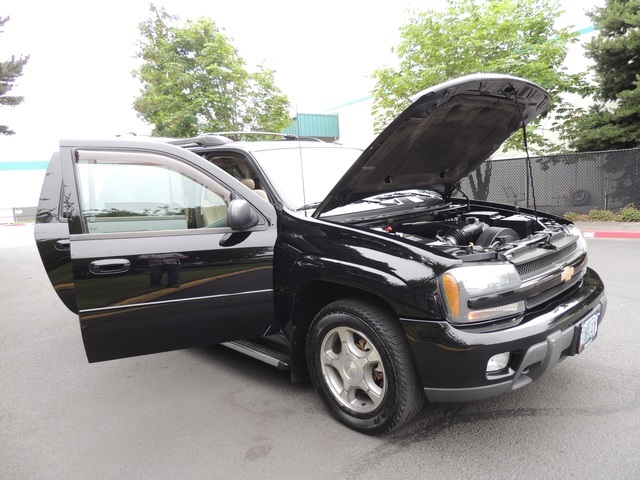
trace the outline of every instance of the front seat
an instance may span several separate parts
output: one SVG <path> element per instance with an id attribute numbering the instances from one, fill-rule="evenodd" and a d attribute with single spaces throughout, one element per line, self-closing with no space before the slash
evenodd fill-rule
<path id="1" fill-rule="evenodd" d="M 261 189 L 256 189 L 255 186 L 255 182 L 253 179 L 249 178 L 244 178 L 239 180 L 250 189 L 260 196 L 265 200 L 269 202 L 269 199 L 265 191 Z"/>

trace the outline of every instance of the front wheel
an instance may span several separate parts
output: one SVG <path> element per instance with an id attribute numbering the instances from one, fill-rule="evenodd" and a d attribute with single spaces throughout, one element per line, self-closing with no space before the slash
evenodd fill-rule
<path id="1" fill-rule="evenodd" d="M 392 430 L 412 418 L 423 406 L 425 397 L 418 379 L 412 356 L 403 331 L 395 319 L 385 311 L 369 304 L 355 299 L 347 299 L 331 303 L 319 312 L 312 323 L 307 340 L 307 360 L 312 380 L 333 415 L 344 424 L 362 433 L 379 434 Z"/>

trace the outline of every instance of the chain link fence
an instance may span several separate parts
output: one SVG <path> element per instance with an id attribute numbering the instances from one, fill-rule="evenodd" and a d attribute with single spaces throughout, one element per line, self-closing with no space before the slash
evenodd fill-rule
<path id="1" fill-rule="evenodd" d="M 585 214 L 594 209 L 604 209 L 616 212 L 631 202 L 640 208 L 640 148 L 632 149 L 531 157 L 532 172 L 529 176 L 525 158 L 499 159 L 487 161 L 461 182 L 463 191 L 472 198 L 494 202 L 533 208 L 533 196 L 535 192 L 537 209 L 562 216 L 569 212 Z M 34 221 L 36 207 L 15 207 L 11 208 L 0 208 L 0 224 Z"/>
<path id="2" fill-rule="evenodd" d="M 463 191 L 470 197 L 475 199 L 533 208 L 533 197 L 534 193 L 538 210 L 560 215 L 570 212 L 585 214 L 594 209 L 604 209 L 616 212 L 631 202 L 640 208 L 640 182 L 638 176 L 640 168 L 640 148 L 632 149 L 531 157 L 531 174 L 529 174 L 525 158 L 499 159 L 487 161 L 461 182 Z"/>

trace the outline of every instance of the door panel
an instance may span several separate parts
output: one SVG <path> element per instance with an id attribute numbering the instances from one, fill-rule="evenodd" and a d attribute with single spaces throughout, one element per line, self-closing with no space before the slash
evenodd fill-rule
<path id="1" fill-rule="evenodd" d="M 66 307 L 77 314 L 76 301 L 73 286 L 73 280 L 70 253 L 69 228 L 63 211 L 64 197 L 63 179 L 60 155 L 56 152 L 50 160 L 43 183 L 38 205 L 34 230 L 34 236 L 40 257 L 51 284 L 54 290 Z"/>
<path id="2" fill-rule="evenodd" d="M 90 362 L 220 342 L 236 339 L 262 336 L 275 321 L 273 312 L 272 261 L 273 249 L 263 245 L 272 243 L 271 232 L 253 232 L 239 245 L 222 251 L 208 247 L 219 243 L 223 233 L 127 239 L 71 239 L 75 283 L 83 337 Z M 93 272 L 92 266 L 99 262 L 113 262 L 113 273 Z M 129 255 L 120 255 L 127 250 Z"/>
<path id="3" fill-rule="evenodd" d="M 201 172 L 178 160 L 157 154 L 136 152 L 78 151 L 74 160 L 85 233 L 70 235 L 74 282 L 83 338 L 89 361 L 98 361 L 261 336 L 275 323 L 273 300 L 273 250 L 277 227 L 263 216 L 256 227 L 241 233 L 234 233 L 226 225 L 226 207 L 234 194 L 233 187 Z M 237 242 L 224 242 L 230 236 L 239 237 Z"/>

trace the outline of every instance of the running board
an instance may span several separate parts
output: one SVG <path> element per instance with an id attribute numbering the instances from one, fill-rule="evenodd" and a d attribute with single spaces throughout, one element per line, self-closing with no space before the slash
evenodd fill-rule
<path id="1" fill-rule="evenodd" d="M 289 370 L 290 366 L 290 357 L 287 355 L 263 345 L 247 340 L 239 340 L 237 341 L 227 342 L 220 344 L 226 347 L 236 351 L 273 366 L 281 370 Z"/>

